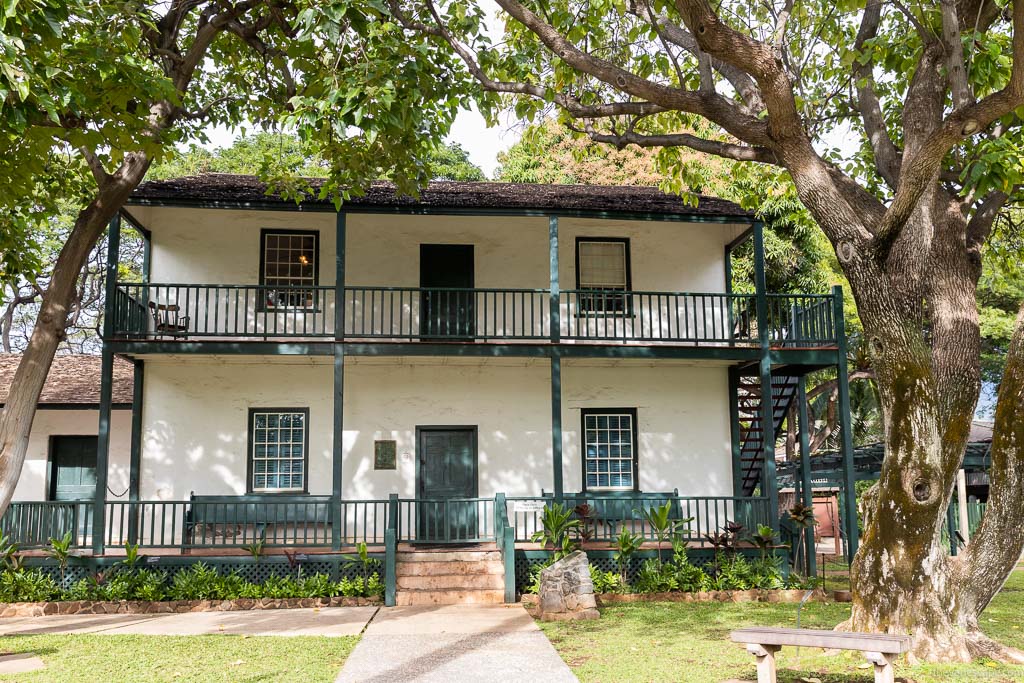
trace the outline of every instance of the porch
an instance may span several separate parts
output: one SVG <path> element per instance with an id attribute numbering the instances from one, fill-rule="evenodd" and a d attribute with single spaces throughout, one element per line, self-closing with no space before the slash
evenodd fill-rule
<path id="1" fill-rule="evenodd" d="M 761 308 L 754 293 L 528 289 L 392 287 L 364 286 L 283 288 L 257 285 L 117 282 L 113 293 L 111 341 L 252 341 L 343 340 L 347 342 L 521 342 L 704 345 L 724 347 L 759 347 L 762 329 L 770 346 L 783 349 L 835 348 L 838 344 L 835 317 L 842 304 L 839 294 L 766 294 Z"/>

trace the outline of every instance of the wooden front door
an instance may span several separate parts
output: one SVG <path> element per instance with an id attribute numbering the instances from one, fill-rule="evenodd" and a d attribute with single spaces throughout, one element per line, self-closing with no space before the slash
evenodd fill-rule
<path id="1" fill-rule="evenodd" d="M 52 441 L 52 468 L 50 497 L 56 501 L 92 500 L 95 494 L 96 482 L 97 436 L 55 436 Z"/>
<path id="2" fill-rule="evenodd" d="M 417 458 L 417 497 L 420 501 L 417 512 L 417 541 L 429 543 L 445 543 L 474 542 L 479 539 L 477 508 L 476 498 L 478 490 L 476 427 L 419 427 L 418 431 Z"/>
<path id="3" fill-rule="evenodd" d="M 451 291 L 459 289 L 472 289 L 474 285 L 474 245 L 452 245 L 422 244 L 420 248 L 420 275 L 421 299 L 420 334 L 424 339 L 447 339 L 466 340 L 474 337 L 476 328 L 475 297 L 473 291 Z"/>

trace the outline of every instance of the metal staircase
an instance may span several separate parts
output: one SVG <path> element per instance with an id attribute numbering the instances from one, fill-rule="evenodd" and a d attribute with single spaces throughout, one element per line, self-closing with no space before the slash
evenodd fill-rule
<path id="1" fill-rule="evenodd" d="M 752 495 L 760 482 L 764 463 L 764 431 L 762 421 L 762 390 L 759 375 L 746 375 L 739 378 L 737 414 L 740 422 L 740 458 L 742 495 L 748 496 Z M 774 428 L 773 433 L 777 436 L 796 396 L 799 383 L 799 376 L 787 374 L 772 374 L 771 397 Z"/>

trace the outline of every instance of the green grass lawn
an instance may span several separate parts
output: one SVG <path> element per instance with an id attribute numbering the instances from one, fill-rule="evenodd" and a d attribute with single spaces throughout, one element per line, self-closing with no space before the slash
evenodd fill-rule
<path id="1" fill-rule="evenodd" d="M 713 683 L 731 678 L 755 681 L 754 660 L 741 645 L 728 642 L 729 631 L 746 626 L 797 627 L 797 604 L 635 603 L 602 609 L 601 620 L 590 622 L 542 623 L 543 630 L 582 682 L 688 682 Z M 783 648 L 778 657 L 780 681 L 795 682 L 813 677 L 825 682 L 872 682 L 874 675 L 859 652 L 827 657 L 818 650 Z M 1024 681 L 1024 667 L 982 662 L 969 665 L 929 665 L 918 667 L 899 666 L 897 676 L 918 683 L 943 683 L 985 681 L 1004 683 Z M 1007 585 L 982 617 L 983 628 L 989 635 L 1009 645 L 1024 649 L 1024 572 L 1015 572 Z M 800 611 L 800 628 L 831 628 L 848 616 L 849 605 L 809 603 Z"/>
<path id="2" fill-rule="evenodd" d="M 0 652 L 29 652 L 40 656 L 48 666 L 45 670 L 0 679 L 22 681 L 64 681 L 113 683 L 123 681 L 233 682 L 308 681 L 333 681 L 359 637 L 256 637 L 217 635 L 190 636 L 43 635 L 0 637 Z"/>

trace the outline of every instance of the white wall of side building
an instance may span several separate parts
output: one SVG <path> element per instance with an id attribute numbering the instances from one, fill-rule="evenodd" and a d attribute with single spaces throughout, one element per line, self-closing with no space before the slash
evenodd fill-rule
<path id="1" fill-rule="evenodd" d="M 345 369 L 343 496 L 349 499 L 381 499 L 392 493 L 415 496 L 416 426 L 476 426 L 478 430 L 479 494 L 536 495 L 554 489 L 551 457 L 550 368 L 548 359 L 347 358 Z M 309 494 L 332 493 L 333 367 L 329 359 L 187 358 L 149 357 L 146 371 L 141 490 L 142 499 L 182 500 L 194 491 L 198 494 L 242 494 L 247 491 L 248 408 L 309 408 Z M 563 410 L 563 473 L 566 491 L 581 490 L 580 409 L 588 407 L 636 407 L 638 416 L 639 486 L 643 491 L 670 491 L 677 487 L 683 495 L 729 495 L 732 489 L 726 374 L 724 366 L 564 360 L 562 374 Z M 396 470 L 374 470 L 374 440 L 396 440 Z"/>
<path id="2" fill-rule="evenodd" d="M 48 499 L 49 474 L 48 470 L 52 436 L 96 436 L 98 432 L 98 409 L 53 409 L 39 408 L 34 418 L 25 461 L 13 497 L 14 501 L 40 501 Z M 115 409 L 111 415 L 111 424 L 107 498 L 113 500 L 127 499 L 131 434 L 131 410 Z"/>

